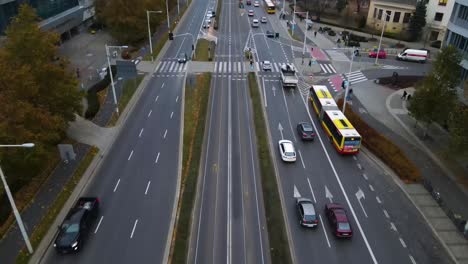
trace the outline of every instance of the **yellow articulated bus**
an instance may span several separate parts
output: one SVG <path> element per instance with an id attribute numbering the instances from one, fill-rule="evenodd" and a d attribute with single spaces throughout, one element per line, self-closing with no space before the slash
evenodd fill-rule
<path id="1" fill-rule="evenodd" d="M 276 11 L 275 6 L 272 1 L 273 0 L 264 0 L 265 4 L 265 7 L 268 14 L 274 14 Z"/>
<path id="2" fill-rule="evenodd" d="M 310 91 L 310 99 L 313 107 L 319 118 L 320 123 L 329 137 L 332 144 L 340 154 L 355 154 L 359 152 L 361 141 L 361 137 L 359 134 L 349 121 L 339 109 L 332 97 L 326 86 L 313 85 Z"/>

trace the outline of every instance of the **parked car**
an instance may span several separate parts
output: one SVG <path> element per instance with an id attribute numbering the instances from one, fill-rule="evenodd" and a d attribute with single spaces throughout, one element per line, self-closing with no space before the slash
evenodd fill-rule
<path id="1" fill-rule="evenodd" d="M 333 229 L 333 232 L 336 237 L 352 237 L 353 234 L 351 226 L 347 216 L 346 211 L 343 206 L 337 203 L 330 203 L 325 205 L 325 214 L 330 224 Z"/>
<path id="2" fill-rule="evenodd" d="M 95 221 L 97 217 L 99 206 L 99 199 L 96 197 L 81 197 L 71 209 L 63 222 L 59 227 L 59 232 L 54 242 L 55 249 L 60 253 L 65 253 L 76 252 L 82 248 L 84 242 L 89 234 L 90 228 Z"/>
<path id="3" fill-rule="evenodd" d="M 318 226 L 319 221 L 318 220 L 316 213 L 315 207 L 313 203 L 310 199 L 300 197 L 296 199 L 296 206 L 299 219 L 299 223 L 301 226 L 310 227 L 314 227 Z"/>
<path id="4" fill-rule="evenodd" d="M 378 55 L 378 58 L 385 59 L 386 59 L 387 55 L 386 51 L 385 50 L 381 48 L 378 52 L 377 49 L 372 50 L 374 51 L 369 52 L 369 57 L 372 58 L 376 58 Z"/>
<path id="5" fill-rule="evenodd" d="M 261 23 L 267 23 L 267 18 L 265 17 L 261 17 Z"/>
<path id="6" fill-rule="evenodd" d="M 280 140 L 278 143 L 279 147 L 280 155 L 283 161 L 288 162 L 295 162 L 296 160 L 296 154 L 293 143 L 289 140 Z"/>
<path id="7" fill-rule="evenodd" d="M 302 122 L 297 125 L 297 131 L 299 135 L 302 140 L 309 140 L 313 141 L 315 137 L 315 133 L 311 124 L 306 122 Z"/>
<path id="8" fill-rule="evenodd" d="M 263 71 L 272 71 L 272 65 L 270 61 L 265 60 L 265 61 L 262 62 L 262 67 Z"/>

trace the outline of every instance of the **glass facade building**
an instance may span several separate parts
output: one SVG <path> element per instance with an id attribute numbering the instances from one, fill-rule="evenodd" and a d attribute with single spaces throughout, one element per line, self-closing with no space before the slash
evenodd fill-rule
<path id="1" fill-rule="evenodd" d="M 463 87 L 463 83 L 468 79 L 468 0 L 456 0 L 448 25 L 448 28 L 446 38 L 445 45 L 452 45 L 456 47 L 460 52 L 462 56 L 461 67 L 461 79 L 462 83 L 461 87 Z"/>
<path id="2" fill-rule="evenodd" d="M 38 15 L 40 17 L 43 19 L 47 19 L 75 7 L 79 5 L 79 0 L 0 0 L 0 35 L 4 35 L 4 31 L 8 24 L 11 18 L 18 14 L 18 7 L 23 3 L 28 4 L 35 8 Z"/>

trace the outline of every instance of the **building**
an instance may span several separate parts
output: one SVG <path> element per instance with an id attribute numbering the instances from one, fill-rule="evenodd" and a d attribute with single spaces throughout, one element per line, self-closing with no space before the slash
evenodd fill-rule
<path id="1" fill-rule="evenodd" d="M 434 41 L 443 42 L 445 37 L 448 23 L 454 6 L 455 0 L 429 0 L 426 6 L 427 7 L 426 18 L 426 24 L 425 31 L 423 37 L 425 43 L 433 43 Z"/>
<path id="2" fill-rule="evenodd" d="M 465 96 L 468 92 L 468 87 L 465 86 L 468 80 L 468 0 L 455 0 L 455 3 L 449 21 L 448 21 L 446 38 L 444 44 L 445 45 L 452 45 L 458 48 L 462 55 L 461 68 L 461 86 L 464 90 Z"/>
<path id="3" fill-rule="evenodd" d="M 35 8 L 39 17 L 43 19 L 40 23 L 40 27 L 46 30 L 53 30 L 60 34 L 63 38 L 67 38 L 80 28 L 78 27 L 90 21 L 94 14 L 93 0 L 0 0 L 0 35 L 3 35 L 6 28 L 11 18 L 17 15 L 19 6 L 24 3 L 30 5 Z"/>
<path id="4" fill-rule="evenodd" d="M 384 19 L 386 19 L 385 28 L 385 32 L 399 33 L 406 29 L 409 23 L 411 15 L 414 13 L 417 0 L 376 0 L 371 2 L 369 7 L 369 11 L 366 23 L 367 27 L 380 31 L 384 23 Z"/>

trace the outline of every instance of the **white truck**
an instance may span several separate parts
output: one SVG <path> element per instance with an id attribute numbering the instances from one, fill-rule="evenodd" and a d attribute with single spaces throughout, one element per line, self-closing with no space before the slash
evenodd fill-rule
<path id="1" fill-rule="evenodd" d="M 281 78 L 283 87 L 289 87 L 293 88 L 297 87 L 298 82 L 298 78 L 295 67 L 294 66 L 292 63 L 286 63 L 281 65 Z"/>

